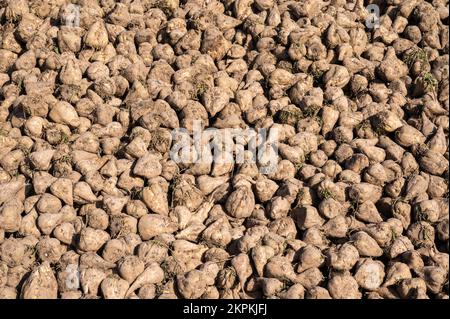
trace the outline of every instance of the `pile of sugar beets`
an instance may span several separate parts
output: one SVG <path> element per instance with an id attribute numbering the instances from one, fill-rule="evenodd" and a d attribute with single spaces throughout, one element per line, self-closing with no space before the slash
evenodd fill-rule
<path id="1" fill-rule="evenodd" d="M 449 289 L 449 212 L 448 199 L 449 157 L 449 5 L 447 0 L 119 0 L 0 0 L 0 298 L 257 298 L 448 299 Z M 176 141 L 171 132 L 180 127 L 192 133 L 195 119 L 202 129 L 277 129 L 277 169 L 267 174 L 260 173 L 263 163 L 246 156 L 242 163 L 214 161 L 220 151 L 203 161 L 174 161 L 169 152 Z"/>

